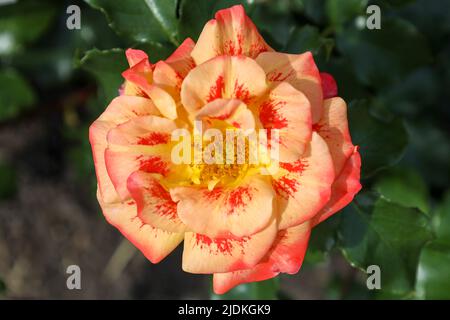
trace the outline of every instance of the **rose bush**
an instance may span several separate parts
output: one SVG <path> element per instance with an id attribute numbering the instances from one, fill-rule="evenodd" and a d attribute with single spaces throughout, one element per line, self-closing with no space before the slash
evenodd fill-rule
<path id="1" fill-rule="evenodd" d="M 360 189 L 360 157 L 356 146 L 352 144 L 347 122 L 346 104 L 337 94 L 337 87 L 332 75 L 319 72 L 311 53 L 291 54 L 276 52 L 268 46 L 244 11 L 241 5 L 216 12 L 215 18 L 206 24 L 196 44 L 189 38 L 166 60 L 151 64 L 144 51 L 129 49 L 126 53 L 130 68 L 123 73 L 125 80 L 118 97 L 113 100 L 104 112 L 90 127 L 90 136 L 98 184 L 98 199 L 107 220 L 116 227 L 153 263 L 159 262 L 184 240 L 183 270 L 194 273 L 214 274 L 214 292 L 223 293 L 241 283 L 269 279 L 281 273 L 297 273 L 301 266 L 312 228 L 347 205 Z M 243 165 L 174 164 L 170 157 L 174 146 L 170 135 L 177 127 L 192 131 L 194 121 L 202 121 L 209 126 L 221 128 L 279 129 L 280 159 L 279 169 L 268 177 Z"/>

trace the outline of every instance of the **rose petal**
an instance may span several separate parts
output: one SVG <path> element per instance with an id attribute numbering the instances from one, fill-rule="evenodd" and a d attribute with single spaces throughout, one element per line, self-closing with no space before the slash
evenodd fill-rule
<path id="1" fill-rule="evenodd" d="M 110 224 L 114 226 L 153 263 L 157 263 L 163 259 L 179 245 L 184 238 L 184 233 L 173 233 L 154 228 L 149 225 L 144 223 L 137 215 L 135 201 L 108 203 L 104 202 L 98 191 L 97 197 L 105 217 Z"/>
<path id="2" fill-rule="evenodd" d="M 280 211 L 280 221 L 279 228 L 282 229 L 298 225 L 308 220 L 318 213 L 330 199 L 331 193 L 331 185 L 334 180 L 334 173 L 332 159 L 327 146 L 323 139 L 317 133 L 313 133 L 311 142 L 302 159 L 294 163 L 280 163 L 280 167 L 284 169 L 284 173 L 278 174 L 273 181 L 273 185 L 278 197 L 277 196 L 278 207 Z"/>
<path id="3" fill-rule="evenodd" d="M 243 56 L 219 56 L 193 69 L 187 76 L 183 82 L 181 92 L 181 101 L 188 112 L 194 113 L 208 103 L 216 99 L 224 98 L 231 99 L 238 99 L 247 104 L 263 93 L 266 89 L 265 73 L 254 60 Z"/>
<path id="4" fill-rule="evenodd" d="M 307 52 L 302 54 L 288 54 L 276 52 L 262 52 L 256 59 L 257 63 L 263 68 L 267 76 L 268 81 L 276 83 L 283 82 L 287 82 L 300 91 L 309 99 L 312 110 L 312 120 L 314 124 L 321 118 L 323 106 L 323 98 L 320 74 L 311 53 Z"/>
<path id="5" fill-rule="evenodd" d="M 99 190 L 104 201 L 108 203 L 119 199 L 114 187 L 107 173 L 104 156 L 105 151 L 107 147 L 107 142 L 106 137 L 108 132 L 117 125 L 139 116 L 155 114 L 159 113 L 150 100 L 141 97 L 121 96 L 114 99 L 109 105 L 104 112 L 89 128 L 89 138 L 92 148 L 93 155 Z"/>
<path id="6" fill-rule="evenodd" d="M 317 132 L 324 139 L 327 144 L 333 159 L 336 176 L 338 176 L 347 160 L 353 153 L 354 147 L 352 143 L 347 120 L 347 107 L 345 101 L 338 97 L 325 100 L 324 103 L 324 111 L 322 119 L 318 123 L 313 126 L 313 130 Z"/>
<path id="7" fill-rule="evenodd" d="M 294 274 L 298 272 L 301 266 L 307 249 L 311 228 L 310 223 L 307 222 L 298 226 L 279 231 L 276 239 L 270 251 L 264 259 L 252 269 L 241 270 L 233 272 L 221 273 L 215 273 L 213 279 L 213 286 L 215 294 L 223 294 L 239 284 L 251 282 L 267 280 L 276 276 L 281 272 L 290 274 Z"/>
<path id="8" fill-rule="evenodd" d="M 192 52 L 192 56 L 198 66 L 212 58 L 222 55 L 244 55 L 255 59 L 259 53 L 272 50 L 267 44 L 261 36 L 252 21 L 246 14 L 244 9 L 240 4 L 227 9 L 220 10 L 216 13 L 215 18 L 207 22 Z"/>
<path id="9" fill-rule="evenodd" d="M 326 205 L 313 220 L 314 226 L 326 219 L 346 206 L 352 201 L 354 197 L 361 189 L 360 176 L 361 158 L 355 146 L 354 153 L 347 161 L 343 169 L 338 177 L 332 185 L 332 194 L 330 200 Z"/>
<path id="10" fill-rule="evenodd" d="M 197 233 L 189 232 L 185 233 L 185 238 L 183 256 L 183 270 L 187 272 L 204 274 L 207 273 L 216 273 L 227 272 L 251 268 L 257 264 L 270 248 L 276 236 L 277 232 L 276 220 L 274 220 L 269 226 L 260 232 L 251 236 L 240 239 L 219 238 L 213 239 Z"/>
<path id="11" fill-rule="evenodd" d="M 327 99 L 335 97 L 338 95 L 338 90 L 336 82 L 332 75 L 328 73 L 322 72 L 320 74 L 324 99 Z"/>
<path id="12" fill-rule="evenodd" d="M 177 204 L 172 200 L 169 192 L 160 184 L 158 179 L 152 174 L 146 173 L 141 171 L 137 171 L 129 176 L 127 183 L 128 189 L 137 206 L 137 214 L 143 222 L 156 228 L 171 232 L 184 232 L 187 228 L 179 218 L 177 212 Z"/>
<path id="13" fill-rule="evenodd" d="M 268 130 L 274 129 L 279 131 L 279 160 L 283 162 L 290 162 L 298 160 L 302 155 L 311 138 L 312 131 L 311 126 L 311 106 L 306 96 L 287 83 L 279 83 L 259 105 L 259 119 L 263 127 Z"/>

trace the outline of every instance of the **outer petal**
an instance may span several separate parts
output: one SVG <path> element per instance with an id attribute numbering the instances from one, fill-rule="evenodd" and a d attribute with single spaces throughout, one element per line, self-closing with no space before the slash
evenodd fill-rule
<path id="1" fill-rule="evenodd" d="M 148 62 L 148 57 L 146 53 L 145 52 L 141 50 L 131 49 L 127 49 L 126 52 L 126 56 L 130 67 L 132 67 L 134 66 L 143 60 L 147 60 Z"/>
<path id="2" fill-rule="evenodd" d="M 179 101 L 179 94 L 181 89 L 181 85 L 183 80 L 191 69 L 195 67 L 195 64 L 190 54 L 195 44 L 190 38 L 187 38 L 166 61 L 160 61 L 155 64 L 153 75 L 153 82 L 166 91 L 172 94 L 175 99 Z"/>
<path id="3" fill-rule="evenodd" d="M 262 67 L 267 75 L 268 80 L 275 83 L 282 82 L 288 82 L 295 88 L 305 94 L 311 103 L 312 111 L 312 119 L 314 124 L 321 118 L 323 106 L 322 104 L 323 97 L 320 74 L 312 56 L 311 52 L 295 55 L 276 52 L 264 52 L 259 55 L 256 60 L 258 64 Z"/>
<path id="4" fill-rule="evenodd" d="M 190 70 L 195 67 L 195 63 L 191 55 L 191 53 L 195 45 L 194 41 L 188 37 L 173 53 L 170 57 L 164 61 L 175 70 L 180 76 L 184 78 Z"/>
<path id="5" fill-rule="evenodd" d="M 158 114 L 158 111 L 150 100 L 141 97 L 121 96 L 114 99 L 100 117 L 90 126 L 89 133 L 89 137 L 92 148 L 93 155 L 99 190 L 104 202 L 118 201 L 118 196 L 106 170 L 104 155 L 107 144 L 106 136 L 110 130 L 119 124 L 140 116 Z"/>
<path id="6" fill-rule="evenodd" d="M 198 65 L 210 59 L 220 55 L 243 55 L 254 58 L 260 53 L 266 51 L 273 51 L 263 39 L 241 5 L 237 5 L 230 8 L 218 11 L 215 16 L 215 19 L 210 20 L 205 26 L 192 52 L 192 56 Z"/>
<path id="7" fill-rule="evenodd" d="M 177 127 L 173 121 L 163 118 L 155 116 L 145 116 L 130 120 L 110 130 L 107 136 L 108 146 L 105 152 L 105 161 L 108 174 L 122 200 L 130 196 L 127 187 L 127 179 L 133 172 L 139 170 L 164 175 L 168 174 L 170 163 L 170 142 L 171 132 Z"/>
<path id="8" fill-rule="evenodd" d="M 311 227 L 309 222 L 297 226 L 279 231 L 276 239 L 270 251 L 262 262 L 251 269 L 241 270 L 233 272 L 223 273 L 214 273 L 213 284 L 214 292 L 218 294 L 222 294 L 236 286 L 243 283 L 266 280 L 277 276 L 280 272 L 294 274 L 298 272 L 302 264 L 307 248 Z"/>
<path id="9" fill-rule="evenodd" d="M 334 173 L 332 159 L 326 144 L 323 140 L 317 133 L 313 133 L 312 139 L 309 147 L 306 151 L 304 157 L 296 163 L 281 163 L 280 165 L 285 171 L 274 178 L 273 183 L 274 188 L 278 195 L 277 200 L 280 213 L 280 221 L 279 228 L 282 229 L 298 225 L 308 220 L 318 213 L 329 200 L 331 195 L 331 185 L 334 180 Z"/>
<path id="10" fill-rule="evenodd" d="M 119 202 L 115 203 L 105 203 L 98 191 L 97 196 L 104 215 L 108 222 L 114 226 L 129 240 L 153 263 L 157 263 L 166 257 L 170 252 L 174 250 L 183 239 L 183 233 L 172 233 L 160 230 L 142 222 L 136 214 L 136 206 L 133 200 L 126 203 Z"/>
<path id="11" fill-rule="evenodd" d="M 347 107 L 345 101 L 338 97 L 325 100 L 324 103 L 324 111 L 322 119 L 318 123 L 313 126 L 313 130 L 319 133 L 321 137 L 325 140 L 331 153 L 333 160 L 336 176 L 338 176 L 342 169 L 347 159 L 353 154 L 354 148 L 351 139 L 348 127 L 347 114 Z"/>
<path id="12" fill-rule="evenodd" d="M 184 232 L 186 227 L 179 218 L 177 212 L 177 204 L 171 199 L 170 194 L 159 182 L 159 181 L 154 175 L 140 171 L 135 171 L 128 179 L 128 189 L 137 206 L 137 215 L 143 222 L 157 228 L 171 232 Z"/>
<path id="13" fill-rule="evenodd" d="M 208 123 L 212 123 L 216 120 L 221 121 L 225 121 L 229 125 L 244 130 L 255 129 L 255 120 L 253 114 L 241 100 L 235 99 L 217 99 L 209 103 L 198 112 L 196 116 L 196 119 L 204 121 Z"/>
<path id="14" fill-rule="evenodd" d="M 129 69 L 123 72 L 122 76 L 127 80 L 125 86 L 125 94 L 135 94 L 150 98 L 161 113 L 161 114 L 170 119 L 174 119 L 177 117 L 176 104 L 171 95 L 161 88 L 153 84 L 153 68 L 147 59 L 144 59 Z"/>
<path id="15" fill-rule="evenodd" d="M 279 130 L 279 141 L 280 161 L 285 162 L 290 162 L 298 160 L 304 152 L 307 145 L 311 139 L 312 130 L 311 115 L 311 106 L 306 96 L 287 83 L 279 83 L 261 103 L 259 107 L 259 119 L 263 127 L 269 130 L 274 129 Z"/>
<path id="16" fill-rule="evenodd" d="M 219 56 L 193 69 L 187 76 L 183 82 L 181 92 L 181 100 L 184 106 L 190 113 L 194 113 L 208 103 L 218 98 L 239 99 L 247 104 L 266 91 L 265 73 L 254 60 L 243 56 Z"/>
<path id="17" fill-rule="evenodd" d="M 192 273 L 219 273 L 251 268 L 255 266 L 267 252 L 275 239 L 277 232 L 276 220 L 274 220 L 267 228 L 256 234 L 239 240 L 234 240 L 227 238 L 221 238 L 213 239 L 197 233 L 187 232 L 185 235 L 183 258 L 183 270 Z"/>
<path id="18" fill-rule="evenodd" d="M 317 216 L 313 217 L 313 224 L 316 225 L 340 210 L 350 203 L 361 188 L 360 179 L 361 158 L 355 146 L 354 153 L 347 161 L 342 171 L 332 186 L 332 195 L 330 200 Z"/>
<path id="19" fill-rule="evenodd" d="M 338 90 L 336 82 L 332 75 L 328 73 L 322 72 L 324 73 L 320 73 L 322 85 L 322 87 L 324 99 L 327 99 L 335 97 L 338 95 Z"/>
<path id="20" fill-rule="evenodd" d="M 252 235 L 258 232 L 267 226 L 271 220 L 273 215 L 273 203 L 274 193 L 271 185 L 261 178 L 255 176 L 234 189 L 229 190 L 215 187 L 211 192 L 207 189 L 201 189 L 193 187 L 178 187 L 169 191 L 174 201 L 178 202 L 178 213 L 181 220 L 193 231 L 207 236 L 211 238 L 239 238 Z"/>

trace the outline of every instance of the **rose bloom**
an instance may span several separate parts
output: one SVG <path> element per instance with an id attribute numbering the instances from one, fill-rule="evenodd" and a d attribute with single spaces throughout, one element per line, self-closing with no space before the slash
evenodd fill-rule
<path id="1" fill-rule="evenodd" d="M 90 136 L 98 184 L 97 197 L 106 219 L 126 237 L 153 263 L 158 263 L 184 240 L 182 267 L 187 273 L 213 274 L 214 292 L 221 294 L 241 283 L 265 280 L 282 273 L 295 274 L 301 267 L 312 228 L 348 204 L 360 189 L 360 154 L 352 143 L 348 127 L 346 104 L 337 94 L 336 84 L 331 75 L 319 72 L 311 53 L 291 54 L 276 52 L 268 46 L 244 11 L 242 5 L 219 11 L 205 26 L 197 42 L 187 38 L 168 59 L 152 64 L 143 51 L 128 49 L 126 53 L 130 68 L 122 73 L 125 80 L 118 97 L 111 102 L 104 112 L 90 127 Z M 279 168 L 270 175 L 264 175 L 244 164 L 174 164 L 170 155 L 175 144 L 170 135 L 178 127 L 193 131 L 194 121 L 202 121 L 207 128 L 279 129 Z"/>

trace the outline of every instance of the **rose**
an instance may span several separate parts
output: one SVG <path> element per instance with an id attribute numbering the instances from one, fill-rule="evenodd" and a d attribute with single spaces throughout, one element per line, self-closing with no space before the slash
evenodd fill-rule
<path id="1" fill-rule="evenodd" d="M 167 59 L 151 65 L 145 52 L 129 49 L 126 53 L 130 66 L 123 74 L 125 82 L 120 91 L 121 95 L 113 100 L 104 112 L 90 127 L 90 137 L 98 183 L 98 199 L 106 219 L 117 228 L 153 263 L 159 262 L 184 239 L 183 269 L 189 273 L 214 273 L 214 291 L 220 294 L 241 283 L 271 278 L 281 273 L 295 274 L 301 267 L 312 228 L 348 204 L 359 190 L 360 158 L 357 148 L 352 143 L 348 128 L 345 102 L 337 97 L 337 86 L 331 75 L 319 72 L 310 52 L 299 54 L 277 53 L 267 45 L 240 5 L 217 12 L 215 18 L 206 24 L 196 44 L 189 38 Z M 176 164 L 170 160 L 174 145 L 170 134 L 181 127 L 192 133 L 194 121 L 200 121 L 211 128 L 279 129 L 279 169 L 267 176 L 245 164 Z"/>

